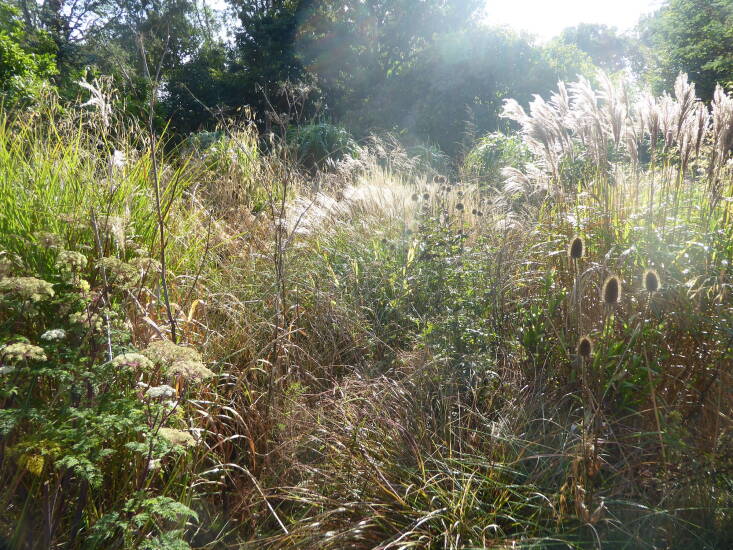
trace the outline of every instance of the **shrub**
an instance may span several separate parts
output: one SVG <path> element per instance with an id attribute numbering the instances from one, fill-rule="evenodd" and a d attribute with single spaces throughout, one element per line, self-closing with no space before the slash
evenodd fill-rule
<path id="1" fill-rule="evenodd" d="M 517 136 L 509 136 L 496 132 L 481 138 L 465 157 L 462 168 L 462 174 L 465 179 L 478 183 L 482 186 L 497 187 L 504 181 L 501 172 L 504 167 L 513 167 L 521 170 L 530 158 L 528 150 Z"/>
<path id="2" fill-rule="evenodd" d="M 354 156 L 358 154 L 357 144 L 349 132 L 343 127 L 327 123 L 314 123 L 290 128 L 287 135 L 287 141 L 294 151 L 297 161 L 305 167 L 311 170 L 324 168 L 330 163 L 341 159 L 348 155 Z"/>

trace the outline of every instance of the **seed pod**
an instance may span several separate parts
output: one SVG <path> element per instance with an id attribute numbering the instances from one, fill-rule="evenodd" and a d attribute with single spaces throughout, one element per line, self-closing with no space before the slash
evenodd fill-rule
<path id="1" fill-rule="evenodd" d="M 460 211 L 463 211 L 464 207 L 463 203 L 457 203 L 456 205 L 456 209 Z"/>
<path id="2" fill-rule="evenodd" d="M 582 258 L 585 253 L 585 245 L 584 241 L 581 237 L 577 236 L 573 238 L 568 247 L 568 254 L 569 258 L 576 260 Z"/>
<path id="3" fill-rule="evenodd" d="M 589 336 L 583 336 L 579 339 L 576 350 L 578 355 L 582 358 L 587 360 L 591 358 L 593 351 L 593 343 Z"/>
<path id="4" fill-rule="evenodd" d="M 411 197 L 412 201 L 417 201 L 419 199 L 419 195 L 417 193 L 413 193 Z"/>
<path id="5" fill-rule="evenodd" d="M 608 305 L 615 305 L 619 302 L 621 294 L 621 282 L 619 278 L 615 276 L 609 276 L 604 283 L 602 291 L 602 298 L 604 303 Z"/>
<path id="6" fill-rule="evenodd" d="M 651 294 L 652 293 L 656 292 L 660 289 L 661 285 L 660 279 L 658 274 L 655 270 L 651 269 L 647 269 L 644 273 L 643 277 L 644 289 Z"/>
<path id="7" fill-rule="evenodd" d="M 425 200 L 429 200 L 430 196 L 427 192 L 423 194 L 422 197 Z"/>

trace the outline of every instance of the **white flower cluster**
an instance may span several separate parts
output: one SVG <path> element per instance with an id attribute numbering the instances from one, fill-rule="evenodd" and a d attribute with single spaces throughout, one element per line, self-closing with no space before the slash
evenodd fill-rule
<path id="1" fill-rule="evenodd" d="M 176 395 L 176 390 L 172 387 L 168 385 L 162 385 L 160 386 L 149 387 L 145 393 L 145 397 L 149 399 L 156 399 L 171 398 Z"/>
<path id="2" fill-rule="evenodd" d="M 61 329 L 52 329 L 43 333 L 40 338 L 45 341 L 57 341 L 65 339 L 66 335 L 65 330 Z"/>

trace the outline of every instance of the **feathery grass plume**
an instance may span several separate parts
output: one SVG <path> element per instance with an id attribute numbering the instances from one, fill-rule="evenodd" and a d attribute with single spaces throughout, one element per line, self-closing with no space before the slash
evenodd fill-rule
<path id="1" fill-rule="evenodd" d="M 580 259 L 584 257 L 585 251 L 585 245 L 584 240 L 579 236 L 575 236 L 571 241 L 568 247 L 568 257 L 574 260 Z"/>
<path id="2" fill-rule="evenodd" d="M 622 287 L 620 279 L 616 276 L 609 276 L 604 283 L 602 291 L 602 299 L 605 304 L 610 305 L 616 305 L 620 300 Z"/>
<path id="3" fill-rule="evenodd" d="M 651 294 L 658 291 L 661 287 L 660 277 L 656 271 L 652 269 L 647 269 L 643 275 L 643 279 L 644 289 Z"/>
<path id="4" fill-rule="evenodd" d="M 590 359 L 593 353 L 593 343 L 589 336 L 585 335 L 579 339 L 577 344 L 576 351 L 579 356 L 584 359 Z"/>

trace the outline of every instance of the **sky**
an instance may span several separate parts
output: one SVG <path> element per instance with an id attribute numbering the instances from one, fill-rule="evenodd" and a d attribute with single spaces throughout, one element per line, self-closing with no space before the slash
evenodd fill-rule
<path id="1" fill-rule="evenodd" d="M 634 27 L 641 15 L 652 12 L 661 4 L 663 0 L 487 0 L 486 22 L 492 25 L 507 26 L 516 30 L 525 30 L 537 36 L 541 41 L 545 41 L 559 34 L 564 28 L 582 23 L 600 23 L 616 27 L 620 32 Z"/>

